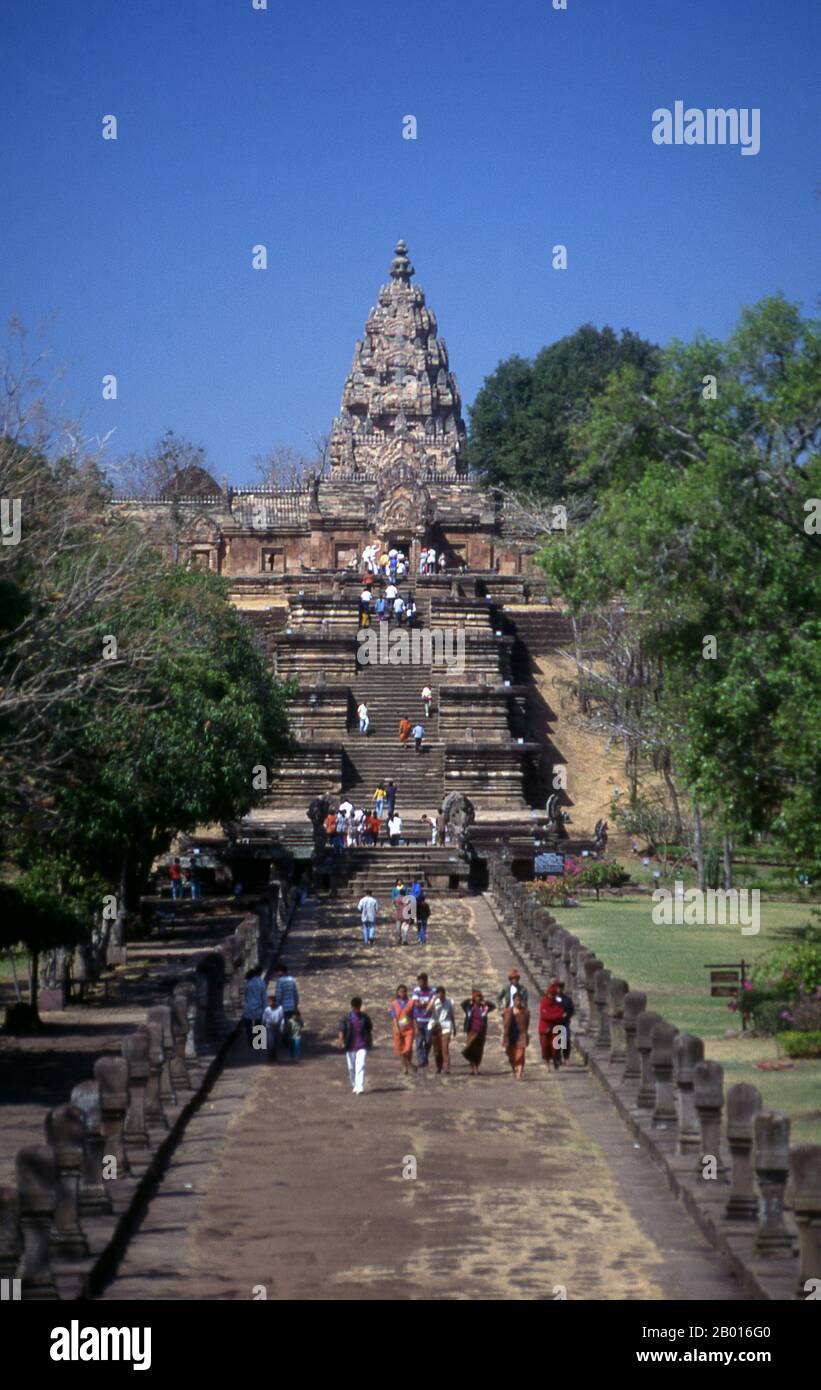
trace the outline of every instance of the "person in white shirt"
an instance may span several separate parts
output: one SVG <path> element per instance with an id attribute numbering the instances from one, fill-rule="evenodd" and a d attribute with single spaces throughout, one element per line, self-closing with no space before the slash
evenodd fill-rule
<path id="1" fill-rule="evenodd" d="M 397 594 L 393 603 L 394 615 L 401 624 L 404 620 L 405 606 L 405 601 Z"/>
<path id="2" fill-rule="evenodd" d="M 353 805 L 347 798 L 341 802 L 339 806 L 339 812 L 346 818 L 353 810 Z"/>
<path id="3" fill-rule="evenodd" d="M 392 582 L 385 587 L 385 599 L 392 603 L 397 596 L 398 590 L 395 584 Z"/>
<path id="4" fill-rule="evenodd" d="M 363 938 L 365 944 L 372 944 L 375 939 L 377 918 L 379 907 L 378 899 L 371 894 L 367 887 L 362 897 L 359 901 L 357 907 L 361 915 Z"/>
<path id="5" fill-rule="evenodd" d="M 438 841 L 437 822 L 437 817 L 436 813 L 429 814 L 423 813 L 421 820 L 429 826 L 431 833 L 431 842 L 432 846 L 436 846 Z"/>
<path id="6" fill-rule="evenodd" d="M 367 735 L 369 724 L 369 715 L 366 703 L 362 701 L 357 708 L 357 713 L 359 721 L 359 732 L 363 735 Z"/>
<path id="7" fill-rule="evenodd" d="M 428 567 L 429 573 L 435 573 L 437 556 L 436 550 L 433 547 L 428 550 Z"/>
<path id="8" fill-rule="evenodd" d="M 432 695 L 432 690 L 430 686 L 426 684 L 422 689 L 421 694 L 421 698 L 423 702 L 425 717 L 429 719 L 431 711 Z"/>
<path id="9" fill-rule="evenodd" d="M 267 1051 L 269 1061 L 276 1062 L 278 1048 L 281 1041 L 282 1028 L 284 1021 L 284 1010 L 282 1006 L 275 1003 L 276 988 L 273 984 L 268 990 L 268 1004 L 263 1012 L 262 1022 L 266 1029 Z"/>
<path id="10" fill-rule="evenodd" d="M 430 1031 L 430 1036 L 433 1048 L 437 1073 L 450 1075 L 450 1043 L 456 1032 L 454 1009 L 453 1003 L 447 996 L 445 987 L 439 986 L 429 1008 L 432 1020 Z"/>
<path id="11" fill-rule="evenodd" d="M 404 560 L 400 559 L 397 563 L 396 572 L 397 578 L 400 579 L 404 578 L 406 573 L 406 566 Z"/>
<path id="12" fill-rule="evenodd" d="M 389 843 L 395 847 L 399 845 L 402 831 L 402 818 L 397 812 L 388 820 Z"/>

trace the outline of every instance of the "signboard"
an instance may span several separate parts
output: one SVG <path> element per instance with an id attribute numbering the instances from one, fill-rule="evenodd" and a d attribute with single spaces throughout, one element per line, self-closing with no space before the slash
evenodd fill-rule
<path id="1" fill-rule="evenodd" d="M 711 997 L 718 998 L 738 998 L 745 983 L 748 963 L 742 960 L 738 965 L 730 964 L 722 964 L 708 965 L 704 967 L 710 970 Z M 742 1032 L 746 1027 L 745 1015 L 742 1011 Z"/>
<path id="2" fill-rule="evenodd" d="M 562 876 L 564 872 L 564 855 L 553 852 L 543 852 L 534 857 L 534 876 Z"/>

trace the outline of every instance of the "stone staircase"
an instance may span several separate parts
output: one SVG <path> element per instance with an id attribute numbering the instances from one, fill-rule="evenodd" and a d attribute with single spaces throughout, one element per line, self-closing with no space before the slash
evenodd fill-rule
<path id="1" fill-rule="evenodd" d="M 392 666 L 380 665 L 359 666 L 352 687 L 355 707 L 364 699 L 368 707 L 371 726 L 367 736 L 359 735 L 357 719 L 343 740 L 346 759 L 343 771 L 343 788 L 354 799 L 369 804 L 375 786 L 391 776 L 397 786 L 397 806 L 402 816 L 411 810 L 435 812 L 443 800 L 444 748 L 438 737 L 438 706 L 437 689 L 430 666 Z M 402 747 L 398 738 L 399 721 L 404 714 L 413 724 L 419 719 L 426 733 L 421 754 L 417 754 L 412 739 Z M 434 690 L 434 704 L 430 720 L 425 720 L 420 693 L 426 683 Z"/>

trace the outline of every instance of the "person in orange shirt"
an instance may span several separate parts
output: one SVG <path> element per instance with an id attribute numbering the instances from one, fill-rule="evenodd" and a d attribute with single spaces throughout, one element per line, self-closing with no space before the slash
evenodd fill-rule
<path id="1" fill-rule="evenodd" d="M 406 716 L 401 718 L 399 725 L 399 740 L 401 745 L 406 746 L 413 726 Z"/>

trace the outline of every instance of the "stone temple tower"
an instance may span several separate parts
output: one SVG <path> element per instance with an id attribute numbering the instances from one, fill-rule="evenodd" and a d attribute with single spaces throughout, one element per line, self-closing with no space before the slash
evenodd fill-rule
<path id="1" fill-rule="evenodd" d="M 381 475 L 385 469 L 410 468 L 429 480 L 463 475 L 460 457 L 466 434 L 461 414 L 461 400 L 455 376 L 450 372 L 446 345 L 438 335 L 436 315 L 426 306 L 424 290 L 410 283 L 415 272 L 404 242 L 398 241 L 390 268 L 390 282 L 382 287 L 366 322 L 364 339 L 357 342 L 352 367 L 343 389 L 340 414 L 333 422 L 330 444 L 331 476 L 336 478 Z"/>

